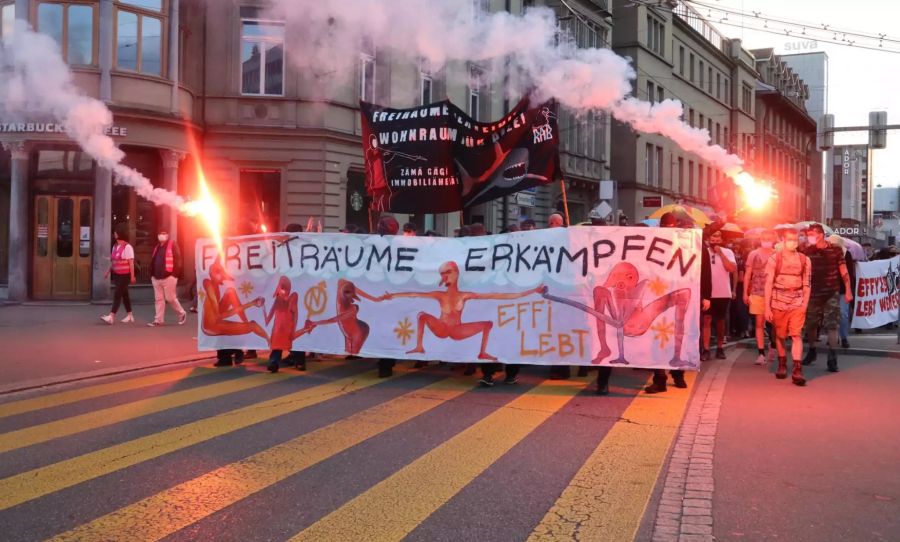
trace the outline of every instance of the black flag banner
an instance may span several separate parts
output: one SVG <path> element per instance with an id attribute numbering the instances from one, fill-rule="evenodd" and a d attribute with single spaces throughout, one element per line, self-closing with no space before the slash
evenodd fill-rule
<path id="1" fill-rule="evenodd" d="M 494 123 L 479 123 L 447 100 L 408 109 L 392 109 L 361 101 L 361 108 L 367 189 L 374 210 L 410 213 L 438 213 L 455 211 L 538 185 L 552 183 L 561 177 L 558 154 L 559 136 L 553 104 L 549 102 L 531 107 L 527 96 L 505 117 Z"/>

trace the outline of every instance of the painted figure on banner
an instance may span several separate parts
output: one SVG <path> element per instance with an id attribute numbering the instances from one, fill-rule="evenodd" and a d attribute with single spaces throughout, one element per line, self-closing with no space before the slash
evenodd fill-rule
<path id="1" fill-rule="evenodd" d="M 356 303 L 361 297 L 374 302 L 379 302 L 385 299 L 385 296 L 379 297 L 372 296 L 357 287 L 354 283 L 344 279 L 340 279 L 337 286 L 336 307 L 336 315 L 330 318 L 317 321 L 307 320 L 305 328 L 313 329 L 318 326 L 337 323 L 345 339 L 345 349 L 347 354 L 354 355 L 359 353 L 370 332 L 370 326 L 358 318 L 359 307 Z"/>
<path id="2" fill-rule="evenodd" d="M 225 282 L 234 280 L 225 270 L 218 258 L 209 268 L 209 277 L 203 281 L 203 287 L 204 297 L 201 324 L 203 332 L 210 336 L 255 334 L 264 339 L 268 340 L 268 334 L 258 323 L 249 319 L 246 314 L 247 309 L 255 307 L 262 308 L 264 304 L 264 298 L 258 297 L 247 303 L 241 303 L 238 293 L 233 287 L 228 287 L 222 292 Z M 229 320 L 236 316 L 239 321 Z"/>
<path id="3" fill-rule="evenodd" d="M 385 167 L 396 158 L 402 158 L 412 162 L 427 162 L 427 158 L 417 155 L 412 155 L 386 149 L 380 146 L 376 135 L 372 134 L 369 138 L 369 143 L 365 155 L 367 191 L 371 194 L 375 194 L 372 204 L 373 209 L 379 211 L 390 211 L 392 193 Z"/>
<path id="4" fill-rule="evenodd" d="M 281 276 L 273 296 L 274 300 L 265 321 L 267 325 L 274 320 L 269 341 L 270 350 L 291 350 L 294 340 L 311 331 L 312 327 L 308 325 L 297 330 L 299 297 L 296 292 L 292 292 L 291 280 L 285 276 Z"/>
<path id="5" fill-rule="evenodd" d="M 544 298 L 574 307 L 595 316 L 598 336 L 602 349 L 592 361 L 593 364 L 601 364 L 612 352 L 607 342 L 606 325 L 616 328 L 618 348 L 618 357 L 609 361 L 610 364 L 629 364 L 625 356 L 624 341 L 625 337 L 633 338 L 642 337 L 650 328 L 654 320 L 671 308 L 675 307 L 674 352 L 669 365 L 673 367 L 683 367 L 692 365 L 681 357 L 684 334 L 684 322 L 691 296 L 691 289 L 684 288 L 662 295 L 645 306 L 643 302 L 644 289 L 649 283 L 648 279 L 639 280 L 639 270 L 630 262 L 620 262 L 614 266 L 603 285 L 596 286 L 593 291 L 594 304 L 593 308 L 573 300 L 548 294 L 544 294 Z"/>
<path id="6" fill-rule="evenodd" d="M 401 292 L 385 294 L 385 299 L 404 298 L 428 298 L 439 302 L 441 312 L 439 318 L 423 311 L 417 314 L 417 339 L 416 346 L 406 353 L 411 354 L 426 353 L 423 343 L 425 328 L 429 329 L 435 336 L 441 339 L 449 338 L 455 341 L 463 340 L 481 334 L 481 343 L 478 359 L 494 361 L 498 358 L 487 353 L 486 349 L 493 323 L 490 321 L 462 322 L 462 313 L 466 302 L 472 300 L 507 300 L 523 298 L 529 295 L 546 292 L 546 286 L 541 286 L 519 293 L 480 293 L 461 291 L 458 284 L 460 275 L 458 265 L 451 261 L 441 265 L 439 271 L 441 279 L 439 284 L 446 287 L 446 291 L 418 292 Z"/>

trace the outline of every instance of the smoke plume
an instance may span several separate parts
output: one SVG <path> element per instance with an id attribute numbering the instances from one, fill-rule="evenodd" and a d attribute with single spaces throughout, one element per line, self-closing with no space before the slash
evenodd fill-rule
<path id="1" fill-rule="evenodd" d="M 683 109 L 680 102 L 671 100 L 653 104 L 636 99 L 631 94 L 635 73 L 629 62 L 608 49 L 579 48 L 558 31 L 555 12 L 546 8 L 530 8 L 521 16 L 506 12 L 484 13 L 474 7 L 478 2 L 454 0 L 273 0 L 272 16 L 285 20 L 289 30 L 286 57 L 312 79 L 331 89 L 355 79 L 361 50 L 374 47 L 376 51 L 419 63 L 435 73 L 455 63 L 473 62 L 487 71 L 486 76 L 494 81 L 503 81 L 503 87 L 510 96 L 530 91 L 539 100 L 553 98 L 579 113 L 603 110 L 640 132 L 663 134 L 687 152 L 695 153 L 732 176 L 741 171 L 741 160 L 721 147 L 710 145 L 709 130 L 689 126 L 681 120 Z M 393 106 L 414 105 L 396 103 L 396 95 Z"/>
<path id="2" fill-rule="evenodd" d="M 184 198 L 173 192 L 154 187 L 150 180 L 137 171 L 122 164 L 124 154 L 104 132 L 113 122 L 112 112 L 101 102 L 85 95 L 74 85 L 71 72 L 62 57 L 57 43 L 51 37 L 32 31 L 25 21 L 17 20 L 10 36 L 5 34 L 0 44 L 0 121 L 6 123 L 20 121 L 54 121 L 62 124 L 68 136 L 102 167 L 112 170 L 116 184 L 131 186 L 138 195 L 156 204 L 168 205 L 184 212 L 188 210 Z"/>

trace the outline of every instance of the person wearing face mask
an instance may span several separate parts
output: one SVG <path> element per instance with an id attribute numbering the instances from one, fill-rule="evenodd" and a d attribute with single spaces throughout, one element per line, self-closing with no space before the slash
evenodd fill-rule
<path id="1" fill-rule="evenodd" d="M 807 240 L 809 245 L 805 252 L 811 263 L 811 294 L 806 317 L 806 337 L 809 344 L 809 350 L 803 360 L 803 365 L 811 365 L 816 359 L 817 355 L 814 343 L 819 325 L 825 328 L 828 334 L 828 358 L 827 367 L 829 372 L 838 372 L 838 363 L 836 349 L 838 345 L 838 333 L 840 321 L 840 290 L 843 282 L 845 300 L 849 303 L 853 299 L 852 288 L 842 249 L 830 244 L 825 237 L 823 227 L 819 224 L 812 224 L 807 230 Z"/>
<path id="2" fill-rule="evenodd" d="M 151 257 L 151 281 L 154 289 L 155 305 L 155 319 L 147 325 L 155 328 L 164 325 L 166 302 L 170 304 L 178 316 L 178 325 L 184 325 L 187 315 L 177 299 L 177 277 L 181 270 L 182 264 L 181 255 L 177 245 L 171 240 L 166 230 L 159 230 L 158 235 L 158 244 L 154 247 Z"/>
<path id="3" fill-rule="evenodd" d="M 771 326 L 766 321 L 765 288 L 767 276 L 766 269 L 769 260 L 774 253 L 775 231 L 768 230 L 762 233 L 760 247 L 751 252 L 747 259 L 744 280 L 745 289 L 743 295 L 745 304 L 749 307 L 749 313 L 755 318 L 755 333 L 758 356 L 755 362 L 756 365 L 765 365 L 774 353 L 774 344 Z M 765 348 L 765 332 L 767 328 L 769 332 L 769 347 L 767 355 Z"/>
<path id="4" fill-rule="evenodd" d="M 712 323 L 715 322 L 717 337 L 717 346 L 716 359 L 725 359 L 724 347 L 726 316 L 728 312 L 728 307 L 734 296 L 732 288 L 732 279 L 731 274 L 737 271 L 737 263 L 733 252 L 729 249 L 722 246 L 723 240 L 721 232 L 717 231 L 709 236 L 709 247 L 711 281 L 712 287 L 711 291 L 710 308 L 703 318 L 702 338 L 703 342 L 703 351 L 701 355 L 701 360 L 709 360 L 710 342 Z"/>
<path id="5" fill-rule="evenodd" d="M 134 323 L 129 291 L 129 285 L 136 282 L 134 263 L 134 251 L 132 246 L 128 243 L 127 234 L 124 228 L 113 231 L 114 243 L 111 254 L 111 265 L 105 275 L 108 279 L 111 275 L 114 286 L 113 304 L 109 314 L 100 317 L 102 321 L 111 325 L 115 323 L 115 317 L 121 303 L 128 314 L 120 321 L 124 323 Z"/>
<path id="6" fill-rule="evenodd" d="M 770 256 L 766 266 L 765 303 L 765 320 L 772 322 L 775 329 L 778 364 L 775 376 L 779 379 L 787 378 L 787 361 L 785 343 L 787 337 L 792 337 L 792 357 L 793 363 L 792 382 L 800 387 L 806 384 L 802 371 L 801 358 L 803 345 L 801 337 L 810 299 L 810 278 L 812 266 L 808 257 L 798 252 L 798 243 L 797 232 L 789 231 L 784 234 L 783 250 Z"/>

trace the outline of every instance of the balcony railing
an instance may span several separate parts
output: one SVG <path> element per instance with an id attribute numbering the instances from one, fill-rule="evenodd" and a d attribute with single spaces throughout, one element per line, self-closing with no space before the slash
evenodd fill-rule
<path id="1" fill-rule="evenodd" d="M 730 54 L 729 45 L 729 39 L 716 30 L 698 11 L 685 3 L 681 0 L 677 1 L 673 12 L 676 16 L 684 21 L 692 28 L 703 36 L 707 41 L 727 55 Z"/>

